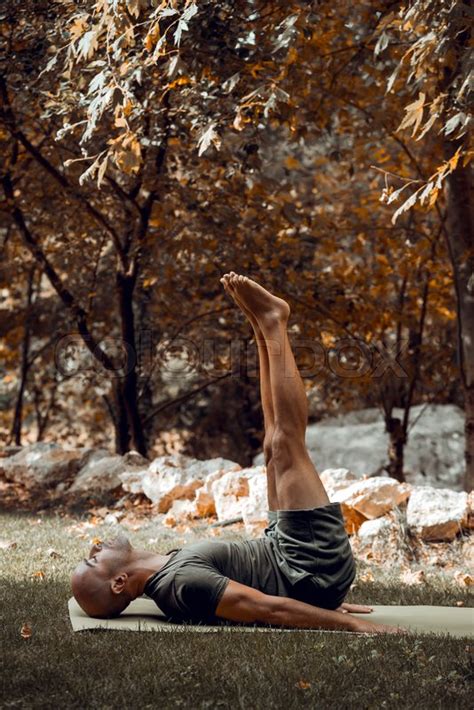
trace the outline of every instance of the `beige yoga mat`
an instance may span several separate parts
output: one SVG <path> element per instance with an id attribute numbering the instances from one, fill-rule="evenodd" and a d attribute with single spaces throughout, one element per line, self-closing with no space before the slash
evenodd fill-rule
<path id="1" fill-rule="evenodd" d="M 130 604 L 120 617 L 108 620 L 96 619 L 87 616 L 78 605 L 74 598 L 69 599 L 68 606 L 73 631 L 96 629 L 139 631 L 170 631 L 177 632 L 185 630 L 202 632 L 243 631 L 285 632 L 308 631 L 297 629 L 278 629 L 266 627 L 245 626 L 199 625 L 169 623 L 155 603 L 147 598 L 141 597 Z M 474 637 L 474 609 L 466 608 L 434 606 L 374 606 L 371 614 L 356 614 L 374 622 L 405 627 L 419 633 L 429 633 L 448 634 L 455 637 Z"/>

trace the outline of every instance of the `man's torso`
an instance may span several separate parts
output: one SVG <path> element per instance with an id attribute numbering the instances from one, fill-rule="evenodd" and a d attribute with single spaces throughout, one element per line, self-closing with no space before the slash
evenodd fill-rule
<path id="1" fill-rule="evenodd" d="M 266 594 L 281 596 L 291 596 L 291 584 L 278 567 L 275 552 L 275 542 L 266 536 L 255 540 L 229 541 L 203 541 L 189 545 L 175 553 L 162 569 L 150 578 L 145 587 L 145 593 L 152 598 L 168 617 L 178 619 L 206 619 L 211 618 L 229 580 L 233 580 L 261 591 Z"/>

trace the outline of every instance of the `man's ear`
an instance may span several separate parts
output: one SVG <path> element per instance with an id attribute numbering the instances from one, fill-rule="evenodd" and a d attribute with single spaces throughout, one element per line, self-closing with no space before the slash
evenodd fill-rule
<path id="1" fill-rule="evenodd" d="M 118 594 L 122 593 L 125 587 L 128 577 L 127 573 L 123 572 L 112 579 L 110 585 L 111 590 L 113 594 Z"/>

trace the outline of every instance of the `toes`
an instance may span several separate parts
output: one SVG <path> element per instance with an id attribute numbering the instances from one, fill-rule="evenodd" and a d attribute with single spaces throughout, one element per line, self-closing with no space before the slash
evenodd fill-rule
<path id="1" fill-rule="evenodd" d="M 235 288 L 232 282 L 231 272 L 224 275 L 220 280 L 223 285 L 225 290 L 230 296 L 235 297 L 235 292 L 236 294 Z"/>
<path id="2" fill-rule="evenodd" d="M 230 275 L 228 272 L 221 277 L 220 282 L 223 284 L 224 288 L 228 288 L 230 284 Z"/>
<path id="3" fill-rule="evenodd" d="M 230 287 L 229 274 L 225 274 L 220 278 L 220 282 L 221 282 L 223 286 L 225 291 L 230 295 L 232 295 L 232 292 Z"/>

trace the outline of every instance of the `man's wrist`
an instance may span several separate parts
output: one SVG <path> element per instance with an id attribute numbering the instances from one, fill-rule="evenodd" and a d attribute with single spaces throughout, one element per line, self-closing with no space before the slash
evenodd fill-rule
<path id="1" fill-rule="evenodd" d="M 265 620 L 276 625 L 305 628 L 321 628 L 331 630 L 359 631 L 361 626 L 361 621 L 356 617 L 348 613 L 342 613 L 335 610 L 329 610 L 313 606 L 290 598 L 282 597 L 274 597 L 274 607 L 271 619 Z"/>

